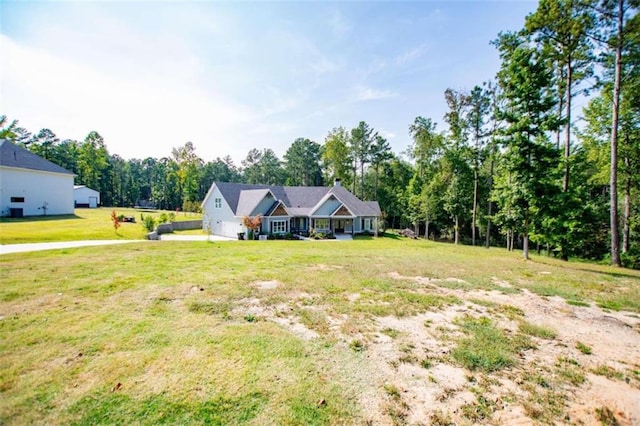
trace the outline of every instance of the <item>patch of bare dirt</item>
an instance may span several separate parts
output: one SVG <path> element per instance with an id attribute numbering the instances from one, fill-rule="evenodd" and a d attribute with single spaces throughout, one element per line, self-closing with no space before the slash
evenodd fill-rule
<path id="1" fill-rule="evenodd" d="M 259 281 L 252 283 L 252 287 L 253 286 L 261 290 L 270 290 L 275 289 L 279 286 L 279 282 L 276 280 L 271 280 L 269 281 Z"/>
<path id="2" fill-rule="evenodd" d="M 502 280 L 501 280 L 496 277 L 492 277 L 492 282 L 496 285 L 503 288 L 511 288 L 512 286 L 509 282 Z"/>
<path id="3" fill-rule="evenodd" d="M 538 419 L 532 419 L 524 406 L 531 395 L 521 387 L 523 378 L 539 373 L 554 378 L 559 374 L 558 360 L 567 360 L 587 380 L 581 385 L 562 384 L 551 397 L 557 397 L 563 414 L 552 421 L 558 424 L 598 424 L 597 411 L 605 407 L 613 412 L 620 425 L 640 425 L 640 379 L 637 372 L 640 367 L 640 317 L 628 312 L 606 312 L 597 307 L 578 307 L 567 304 L 564 299 L 557 297 L 542 297 L 525 290 L 518 294 L 506 294 L 496 291 L 466 291 L 437 287 L 439 293 L 454 295 L 463 300 L 486 300 L 488 306 L 512 306 L 524 312 L 523 320 L 533 324 L 550 328 L 557 332 L 557 338 L 549 340 L 532 338 L 538 348 L 525 351 L 519 365 L 509 370 L 490 374 L 482 393 L 493 410 L 493 420 L 501 424 L 535 424 Z M 476 382 L 479 374 L 455 366 L 446 356 L 452 347 L 452 340 L 447 338 L 457 333 L 453 318 L 463 315 L 489 315 L 502 327 L 513 332 L 517 331 L 518 323 L 511 317 L 498 315 L 487 307 L 468 302 L 463 306 L 453 306 L 439 312 L 430 312 L 410 318 L 377 318 L 378 330 L 396 330 L 399 334 L 393 338 L 379 334 L 368 348 L 371 360 L 388 380 L 393 381 L 402 392 L 402 398 L 407 408 L 406 419 L 409 424 L 419 424 L 438 411 L 447 413 L 454 422 L 469 422 L 462 411 L 464 406 L 474 403 L 478 386 Z M 436 284 L 443 281 L 465 282 L 451 277 L 444 280 L 425 277 L 408 277 L 392 272 L 391 278 L 409 280 L 422 284 Z M 591 348 L 591 354 L 585 354 L 576 347 L 579 343 Z M 494 278 L 494 283 L 501 287 L 511 287 L 510 283 Z M 609 378 L 594 373 L 612 372 Z"/>
<path id="4" fill-rule="evenodd" d="M 288 302 L 276 305 L 266 304 L 258 297 L 241 300 L 234 311 L 240 315 L 248 314 L 276 323 L 305 340 L 326 338 L 336 345 L 338 359 L 325 360 L 328 369 L 356 388 L 364 422 L 379 425 L 404 424 L 417 425 L 430 424 L 443 419 L 459 425 L 484 424 L 530 425 L 543 423 L 592 425 L 598 423 L 598 410 L 610 410 L 619 425 L 640 425 L 640 316 L 627 312 L 608 312 L 594 306 L 580 307 L 570 305 L 560 297 L 542 297 L 525 290 L 516 294 L 504 294 L 498 291 L 464 290 L 447 287 L 447 282 L 466 283 L 458 278 L 407 277 L 393 272 L 391 278 L 412 281 L 420 285 L 414 291 L 457 296 L 463 303 L 409 317 L 371 317 L 355 325 L 353 316 L 348 313 L 335 314 L 318 302 L 317 296 L 305 293 L 287 295 Z M 456 364 L 450 355 L 462 334 L 454 319 L 465 316 L 488 316 L 509 335 L 516 336 L 522 321 L 556 330 L 557 335 L 554 339 L 530 338 L 537 348 L 524 351 L 515 366 L 492 373 L 470 371 Z M 320 333 L 306 326 L 299 315 L 301 310 L 324 314 L 328 326 Z M 361 356 L 347 357 L 355 340 L 365 344 Z M 563 369 L 576 372 L 585 379 L 574 383 L 562 377 Z M 344 296 L 352 304 L 366 295 L 358 293 Z M 253 283 L 259 289 L 276 288 L 278 282 L 268 284 Z M 494 278 L 493 284 L 510 289 L 511 283 Z M 577 348 L 579 344 L 591 348 L 591 354 L 586 354 Z"/>
<path id="5" fill-rule="evenodd" d="M 292 306 L 288 304 L 284 303 L 273 305 L 265 304 L 258 298 L 246 298 L 240 300 L 230 314 L 239 317 L 245 317 L 249 315 L 257 319 L 271 321 L 280 325 L 302 339 L 307 340 L 317 339 L 319 335 L 317 332 L 306 327 L 295 314 L 295 309 L 296 305 Z M 305 293 L 303 296 L 311 297 Z"/>
<path id="6" fill-rule="evenodd" d="M 342 268 L 342 266 L 338 265 L 334 265 L 316 264 L 318 265 L 311 266 L 309 269 L 313 271 L 324 271 L 337 270 Z"/>

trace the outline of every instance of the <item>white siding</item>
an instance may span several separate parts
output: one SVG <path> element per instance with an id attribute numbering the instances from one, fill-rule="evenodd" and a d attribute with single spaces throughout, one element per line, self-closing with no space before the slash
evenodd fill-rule
<path id="1" fill-rule="evenodd" d="M 211 189 L 203 205 L 203 229 L 209 229 L 211 234 L 235 238 L 237 238 L 237 232 L 245 232 L 241 219 L 234 217 L 233 212 L 222 196 L 218 188 L 214 185 Z M 215 199 L 221 199 L 221 207 L 216 209 L 215 205 Z"/>
<path id="2" fill-rule="evenodd" d="M 85 187 L 80 187 L 78 188 L 74 188 L 74 200 L 76 204 L 84 204 L 91 205 L 91 198 L 94 197 L 97 199 L 97 204 L 100 204 L 100 194 L 98 191 Z"/>
<path id="3" fill-rule="evenodd" d="M 0 167 L 0 213 L 4 216 L 9 215 L 9 208 L 23 208 L 23 216 L 40 216 L 45 214 L 44 206 L 46 206 L 46 215 L 65 215 L 74 213 L 73 175 L 6 167 Z M 12 197 L 24 197 L 24 203 L 11 202 Z"/>

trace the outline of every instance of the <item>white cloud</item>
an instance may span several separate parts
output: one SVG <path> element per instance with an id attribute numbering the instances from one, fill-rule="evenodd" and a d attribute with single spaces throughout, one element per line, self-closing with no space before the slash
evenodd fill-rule
<path id="1" fill-rule="evenodd" d="M 429 46 L 427 44 L 423 44 L 417 47 L 406 51 L 402 53 L 395 58 L 395 63 L 400 66 L 408 64 L 413 62 L 420 58 L 429 50 Z"/>
<path id="2" fill-rule="evenodd" d="M 360 85 L 355 87 L 353 96 L 355 101 L 364 101 L 377 100 L 391 98 L 398 96 L 398 94 L 392 91 L 388 90 L 379 90 L 369 87 Z"/>
<path id="3" fill-rule="evenodd" d="M 268 105 L 265 109 L 260 112 L 260 117 L 265 118 L 282 113 L 290 111 L 298 107 L 304 98 L 304 94 L 294 91 L 292 92 L 283 90 L 273 85 L 269 85 L 264 88 L 266 94 L 265 98 L 269 100 Z"/>
<path id="4" fill-rule="evenodd" d="M 378 132 L 379 134 L 386 139 L 389 140 L 396 138 L 397 134 L 393 133 L 382 128 L 378 130 Z"/>
<path id="5" fill-rule="evenodd" d="M 90 130 L 97 130 L 104 138 L 111 153 L 116 153 L 125 158 L 169 155 L 171 148 L 191 140 L 204 150 L 197 152 L 207 160 L 227 154 L 234 140 L 236 128 L 249 120 L 254 114 L 249 108 L 234 104 L 212 94 L 203 93 L 192 81 L 173 82 L 169 79 L 160 79 L 145 75 L 134 78 L 112 74 L 16 43 L 5 36 L 0 34 L 0 42 L 3 47 L 2 110 L 12 118 L 19 119 L 23 126 L 35 131 L 48 126 L 62 138 L 82 139 Z"/>
<path id="6" fill-rule="evenodd" d="M 330 60 L 324 56 L 318 55 L 317 59 L 309 65 L 318 77 L 319 76 L 328 73 L 334 72 L 340 69 L 341 65 L 337 63 Z"/>
<path id="7" fill-rule="evenodd" d="M 352 27 L 350 23 L 348 22 L 340 11 L 336 9 L 337 10 L 333 10 L 328 22 L 329 23 L 329 27 L 334 35 L 334 36 L 338 37 L 342 37 L 350 31 Z"/>

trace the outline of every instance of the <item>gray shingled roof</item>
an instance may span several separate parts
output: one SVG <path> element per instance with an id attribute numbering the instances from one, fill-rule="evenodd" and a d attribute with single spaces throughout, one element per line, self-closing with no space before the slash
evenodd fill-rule
<path id="1" fill-rule="evenodd" d="M 2 166 L 11 167 L 34 170 L 45 171 L 54 173 L 67 174 L 73 175 L 73 173 L 35 154 L 24 148 L 14 144 L 8 140 L 0 140 L 0 165 Z"/>
<path id="2" fill-rule="evenodd" d="M 275 197 L 283 203 L 291 215 L 300 216 L 306 216 L 328 193 L 332 193 L 341 201 L 357 216 L 380 216 L 381 212 L 377 201 L 371 201 L 363 202 L 342 186 L 326 187 L 306 187 L 274 186 L 220 182 L 216 182 L 215 184 L 236 216 L 249 215 L 266 194 L 269 189 Z"/>
<path id="3" fill-rule="evenodd" d="M 235 212 L 236 216 L 250 216 L 256 207 L 264 198 L 269 192 L 269 189 L 263 188 L 265 189 L 259 189 L 245 190 L 241 191 L 239 196 L 237 208 Z"/>
<path id="4" fill-rule="evenodd" d="M 345 188 L 341 186 L 333 186 L 330 191 L 332 193 L 350 209 L 355 216 L 381 216 L 381 211 L 377 201 L 362 201 Z"/>
<path id="5" fill-rule="evenodd" d="M 314 186 L 306 187 L 289 187 L 286 186 L 282 187 L 277 187 L 278 191 L 273 191 L 275 196 L 282 200 L 287 207 L 298 208 L 304 208 L 309 209 L 313 207 L 326 195 L 330 188 L 326 187 L 318 187 Z"/>
<path id="6" fill-rule="evenodd" d="M 244 184 L 237 183 L 223 182 L 215 182 L 216 187 L 218 188 L 233 212 L 236 213 L 241 192 L 244 190 L 264 189 L 269 187 L 264 185 Z"/>

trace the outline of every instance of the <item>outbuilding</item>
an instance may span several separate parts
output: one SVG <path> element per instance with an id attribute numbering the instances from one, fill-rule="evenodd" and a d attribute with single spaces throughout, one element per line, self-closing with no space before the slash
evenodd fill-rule
<path id="1" fill-rule="evenodd" d="M 84 185 L 75 185 L 74 188 L 74 202 L 76 208 L 97 208 L 100 204 L 100 193 L 93 189 L 89 188 Z"/>
<path id="2" fill-rule="evenodd" d="M 51 215 L 69 215 L 74 213 L 73 189 L 74 179 L 73 173 L 7 140 L 0 140 L 0 215 L 13 217 Z"/>

